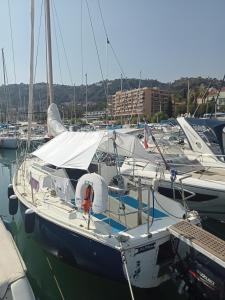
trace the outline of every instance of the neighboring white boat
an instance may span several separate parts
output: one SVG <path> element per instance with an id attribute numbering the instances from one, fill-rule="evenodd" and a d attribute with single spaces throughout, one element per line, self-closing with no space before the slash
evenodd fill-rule
<path id="1" fill-rule="evenodd" d="M 169 170 L 167 170 L 161 166 L 156 167 L 150 162 L 145 160 L 133 162 L 134 159 L 126 158 L 120 170 L 122 175 L 129 176 L 145 178 L 150 183 L 155 178 L 159 178 L 159 186 L 158 190 L 162 195 L 173 198 L 175 195 L 177 199 L 182 199 L 181 181 L 185 192 L 185 196 L 188 197 L 187 202 L 190 209 L 193 209 L 199 212 L 201 216 L 207 216 L 221 221 L 225 221 L 225 201 L 224 197 L 225 191 L 224 175 L 214 171 L 200 170 L 176 174 L 173 179 L 171 176 L 171 170 L 175 170 L 176 164 Z"/>
<path id="2" fill-rule="evenodd" d="M 206 141 L 207 137 L 204 137 L 204 131 L 201 136 L 198 131 L 194 129 L 194 128 L 188 120 L 189 119 L 182 117 L 178 117 L 177 121 L 185 135 L 189 144 L 189 148 L 185 147 L 182 150 L 185 155 L 191 159 L 198 159 L 202 166 L 209 168 L 217 168 L 224 169 L 225 165 L 224 158 L 222 151 L 221 150 L 222 146 L 215 142 L 217 138 L 215 134 L 213 142 Z M 225 127 L 225 122 L 220 122 L 224 124 L 219 126 Z M 202 126 L 201 123 L 199 121 L 199 127 Z M 222 138 L 222 131 L 221 133 L 221 140 Z M 198 124 L 198 122 L 195 123 Z"/>
<path id="3" fill-rule="evenodd" d="M 32 289 L 26 276 L 26 268 L 22 258 L 13 239 L 11 235 L 5 227 L 1 219 L 0 220 L 0 247 L 1 251 L 0 260 L 0 299 L 5 300 L 35 300 L 35 298 Z"/>
<path id="4" fill-rule="evenodd" d="M 0 137 L 0 148 L 7 149 L 17 149 L 18 145 L 18 138 L 14 136 L 5 135 L 1 134 Z"/>
<path id="5" fill-rule="evenodd" d="M 186 137 L 189 146 L 171 142 L 163 143 L 163 138 L 158 139 L 150 134 L 151 146 L 150 151 L 156 151 L 162 153 L 158 155 L 158 168 L 154 168 L 151 163 L 146 161 L 140 162 L 135 166 L 130 166 L 130 159 L 126 159 L 121 169 L 123 175 L 135 174 L 132 176 L 140 176 L 149 178 L 150 181 L 157 176 L 160 180 L 159 192 L 164 195 L 173 198 L 175 194 L 178 199 L 182 197 L 180 189 L 180 180 L 182 180 L 183 188 L 188 191 L 184 195 L 189 196 L 188 203 L 190 208 L 198 211 L 201 216 L 207 216 L 221 221 L 225 221 L 225 201 L 224 197 L 225 189 L 225 163 L 223 160 L 222 143 L 222 133 L 225 122 L 219 122 L 215 120 L 210 120 L 210 126 L 214 128 L 216 134 L 206 129 L 207 124 L 206 120 L 197 119 L 191 120 L 197 125 L 209 134 L 211 133 L 213 143 L 209 143 L 204 136 L 198 133 L 186 118 L 180 117 L 177 120 Z M 171 172 L 175 172 L 176 176 L 171 181 Z M 214 143 L 219 136 L 220 143 Z"/>

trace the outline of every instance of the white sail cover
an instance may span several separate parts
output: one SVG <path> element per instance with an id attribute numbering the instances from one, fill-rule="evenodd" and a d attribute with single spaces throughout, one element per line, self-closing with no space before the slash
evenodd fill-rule
<path id="1" fill-rule="evenodd" d="M 55 103 L 51 103 L 48 109 L 47 118 L 48 134 L 50 137 L 54 137 L 62 133 L 63 132 L 67 131 L 67 130 L 62 123 L 60 115 L 58 109 L 57 105 Z"/>
<path id="2" fill-rule="evenodd" d="M 105 131 L 91 132 L 69 132 L 67 131 L 57 136 L 47 143 L 32 153 L 37 157 L 46 162 L 62 168 L 75 168 L 87 170 L 97 150 L 103 151 L 109 153 L 115 153 L 115 150 L 113 146 L 113 138 L 115 138 L 116 147 L 118 155 L 145 159 L 153 161 L 154 159 L 151 154 L 147 153 L 135 136 L 117 133 L 115 137 L 113 133 L 109 133 Z"/>

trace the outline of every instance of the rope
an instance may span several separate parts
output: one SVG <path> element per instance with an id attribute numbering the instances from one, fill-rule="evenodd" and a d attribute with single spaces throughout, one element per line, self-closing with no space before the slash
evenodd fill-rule
<path id="1" fill-rule="evenodd" d="M 123 249 L 122 244 L 120 241 L 121 253 L 122 263 L 123 263 L 127 279 L 128 283 L 131 296 L 131 299 L 134 300 L 135 300 L 132 287 L 129 274 L 127 266 L 127 263 L 125 255 L 125 251 Z"/>
<path id="2" fill-rule="evenodd" d="M 63 294 L 60 286 L 55 274 L 53 273 L 53 269 L 49 259 L 46 255 L 46 259 L 52 274 L 58 290 L 62 299 L 65 300 L 65 298 Z"/>
<path id="3" fill-rule="evenodd" d="M 158 201 L 153 192 L 153 200 L 154 198 L 156 202 L 163 211 L 164 211 L 169 215 L 177 219 L 181 219 L 181 217 L 176 216 L 173 214 L 167 211 Z"/>

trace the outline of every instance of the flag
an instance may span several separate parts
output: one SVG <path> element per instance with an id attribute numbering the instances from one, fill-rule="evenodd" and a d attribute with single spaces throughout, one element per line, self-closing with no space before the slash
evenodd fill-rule
<path id="1" fill-rule="evenodd" d="M 148 125 L 146 124 L 148 123 L 145 123 L 144 130 L 144 147 L 146 150 L 149 146 L 148 145 L 148 139 L 150 135 L 150 129 Z"/>

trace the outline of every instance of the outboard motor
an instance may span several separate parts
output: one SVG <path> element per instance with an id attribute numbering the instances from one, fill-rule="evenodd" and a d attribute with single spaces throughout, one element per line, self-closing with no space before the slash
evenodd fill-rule
<path id="1" fill-rule="evenodd" d="M 192 251 L 194 252 L 184 260 L 172 268 L 172 276 L 179 285 L 178 292 L 181 294 L 185 294 L 190 299 L 196 299 L 221 300 L 225 299 L 225 269 L 219 265 L 202 254 L 197 252 Z"/>
<path id="2" fill-rule="evenodd" d="M 213 261 L 198 252 L 195 257 L 191 259 L 188 271 L 188 275 L 190 283 L 204 298 L 209 299 L 215 299 L 220 300 L 225 299 L 225 270 L 219 265 Z"/>

